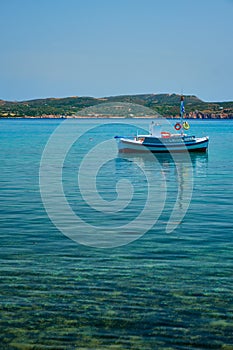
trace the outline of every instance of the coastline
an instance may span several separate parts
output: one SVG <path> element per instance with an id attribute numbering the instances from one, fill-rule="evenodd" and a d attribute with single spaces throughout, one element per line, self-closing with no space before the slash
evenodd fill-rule
<path id="1" fill-rule="evenodd" d="M 7 120 L 28 119 L 60 119 L 58 120 L 67 119 L 132 119 L 161 119 L 156 116 L 136 116 L 132 117 L 124 116 L 108 116 L 104 115 L 96 116 L 85 116 L 73 115 L 69 116 L 49 115 L 44 115 L 40 116 L 17 116 L 19 117 L 13 116 L 0 116 L 0 120 Z M 217 115 L 211 116 L 205 115 L 203 116 L 187 116 L 183 117 L 186 119 L 193 120 L 233 120 L 233 115 Z M 168 119 L 172 119 L 177 120 L 181 118 L 177 115 L 178 116 L 161 116 L 161 118 Z"/>

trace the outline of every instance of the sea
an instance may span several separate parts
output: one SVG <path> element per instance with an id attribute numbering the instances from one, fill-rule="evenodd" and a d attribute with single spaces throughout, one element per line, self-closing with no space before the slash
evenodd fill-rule
<path id="1" fill-rule="evenodd" d="M 169 155 L 118 154 L 115 136 L 127 136 L 148 130 L 149 119 L 86 119 L 0 119 L 0 350 L 15 350 L 129 349 L 136 350 L 206 349 L 229 350 L 233 347 L 233 120 L 190 120 L 189 135 L 210 136 L 208 153 L 187 154 L 178 156 Z M 173 128 L 174 121 L 169 120 L 166 128 Z"/>

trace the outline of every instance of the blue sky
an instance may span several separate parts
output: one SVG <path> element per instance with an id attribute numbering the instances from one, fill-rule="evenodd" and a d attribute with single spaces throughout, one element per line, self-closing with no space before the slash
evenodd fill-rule
<path id="1" fill-rule="evenodd" d="M 0 73 L 0 99 L 11 100 L 19 100 L 48 97 L 83 96 L 103 97 L 113 95 L 151 93 L 176 93 L 193 94 L 206 101 L 218 101 L 233 100 L 232 86 L 233 76 L 233 0 L 84 0 L 1 0 L 0 22 L 1 38 Z"/>

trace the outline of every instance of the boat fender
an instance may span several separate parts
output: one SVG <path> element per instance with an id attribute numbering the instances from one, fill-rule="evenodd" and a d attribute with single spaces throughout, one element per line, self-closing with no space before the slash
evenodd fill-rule
<path id="1" fill-rule="evenodd" d="M 189 123 L 186 121 L 183 123 L 183 128 L 186 130 L 188 130 L 190 127 Z"/>
<path id="2" fill-rule="evenodd" d="M 176 123 L 174 127 L 177 131 L 181 129 L 181 127 L 182 127 L 180 123 Z"/>
<path id="3" fill-rule="evenodd" d="M 170 138 L 171 137 L 171 133 L 169 132 L 161 132 L 162 139 L 163 138 Z"/>

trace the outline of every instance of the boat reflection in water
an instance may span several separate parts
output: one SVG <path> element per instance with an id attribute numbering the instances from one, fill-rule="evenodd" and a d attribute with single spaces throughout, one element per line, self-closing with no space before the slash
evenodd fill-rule
<path id="1" fill-rule="evenodd" d="M 136 163 L 145 174 L 154 173 L 154 183 L 148 183 L 148 191 L 150 191 L 151 186 L 161 186 L 157 193 L 158 196 L 157 201 L 163 201 L 165 197 L 165 203 L 163 203 L 163 209 L 160 216 L 160 222 L 166 223 L 166 233 L 170 233 L 174 231 L 174 229 L 182 223 L 189 207 L 191 202 L 194 184 L 194 177 L 206 176 L 208 160 L 208 153 L 194 153 L 190 154 L 190 152 L 170 154 L 153 154 L 149 152 L 151 154 L 145 153 L 123 153 L 119 153 L 118 159 L 123 161 L 123 163 L 118 162 L 118 167 L 122 166 L 126 169 L 124 161 Z M 140 181 L 137 186 L 141 186 Z M 159 207 L 161 208 L 162 204 L 160 203 Z M 134 174 L 130 176 L 133 178 Z"/>

